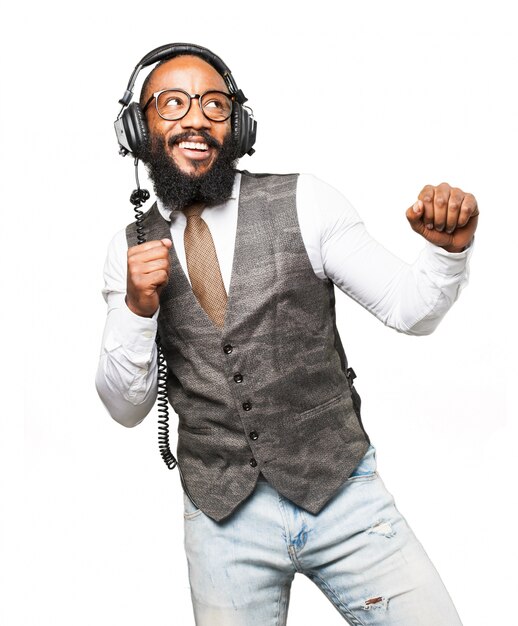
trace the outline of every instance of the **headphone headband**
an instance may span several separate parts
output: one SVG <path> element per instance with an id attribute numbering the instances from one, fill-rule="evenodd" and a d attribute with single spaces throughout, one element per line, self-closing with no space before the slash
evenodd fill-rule
<path id="1" fill-rule="evenodd" d="M 123 96 L 118 102 L 124 107 L 129 105 L 133 96 L 133 88 L 137 77 L 142 69 L 160 61 L 171 58 L 183 54 L 191 54 L 201 57 L 214 67 L 224 79 L 231 93 L 236 96 L 236 101 L 242 104 L 248 100 L 242 91 L 237 86 L 229 68 L 222 60 L 221 58 L 206 48 L 195 44 L 181 43 L 173 43 L 164 45 L 156 48 L 144 56 L 136 66 L 130 78 L 125 92 Z"/>
<path id="2" fill-rule="evenodd" d="M 229 69 L 220 57 L 219 57 L 206 48 L 195 44 L 179 43 L 167 44 L 159 47 L 150 52 L 143 57 L 139 64 L 143 67 L 150 65 L 163 59 L 174 55 L 191 53 L 203 55 L 209 59 L 211 64 L 214 65 L 220 74 L 230 73 Z"/>

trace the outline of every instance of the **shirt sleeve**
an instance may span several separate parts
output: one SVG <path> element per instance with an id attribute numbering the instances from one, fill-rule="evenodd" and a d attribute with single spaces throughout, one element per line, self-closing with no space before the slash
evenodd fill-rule
<path id="1" fill-rule="evenodd" d="M 107 316 L 102 341 L 100 357 L 95 381 L 98 394 L 113 419 L 125 426 L 132 427 L 140 423 L 149 412 L 155 403 L 157 392 L 157 366 L 155 336 L 156 338 L 158 310 L 152 318 L 147 318 L 136 315 L 126 306 L 127 250 L 125 231 L 123 230 L 116 234 L 110 243 L 104 267 L 104 288 L 102 292 L 107 305 Z"/>
<path id="2" fill-rule="evenodd" d="M 469 275 L 469 260 L 472 254 L 473 244 L 463 252 L 451 253 L 426 241 L 421 252 L 413 263 L 407 263 L 386 249 L 371 236 L 354 208 L 344 196 L 332 187 L 312 176 L 306 183 L 308 200 L 313 206 L 313 215 L 318 226 L 322 272 L 345 293 L 364 307 L 386 325 L 406 334 L 419 335 L 431 334 L 467 284 Z"/>

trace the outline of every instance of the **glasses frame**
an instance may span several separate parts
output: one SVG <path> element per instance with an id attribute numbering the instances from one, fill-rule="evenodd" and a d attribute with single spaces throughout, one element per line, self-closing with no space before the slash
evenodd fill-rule
<path id="1" fill-rule="evenodd" d="M 177 121 L 183 119 L 190 111 L 193 99 L 197 99 L 201 111 L 205 118 L 212 122 L 218 123 L 226 121 L 232 116 L 233 106 L 235 99 L 235 94 L 225 92 L 213 89 L 209 89 L 201 94 L 190 94 L 186 91 L 180 88 L 167 88 L 153 93 L 144 106 L 142 110 L 144 113 L 154 99 L 155 103 L 155 108 L 158 115 L 163 119 L 167 121 Z M 189 104 L 185 113 L 179 117 L 174 119 L 175 120 L 163 116 L 158 109 L 158 99 L 160 95 L 169 91 L 173 91 L 182 93 L 189 98 Z M 231 100 L 232 106 L 229 115 L 225 118 L 221 120 L 215 120 L 207 116 L 201 104 L 201 99 L 208 93 L 215 93 L 227 96 Z"/>

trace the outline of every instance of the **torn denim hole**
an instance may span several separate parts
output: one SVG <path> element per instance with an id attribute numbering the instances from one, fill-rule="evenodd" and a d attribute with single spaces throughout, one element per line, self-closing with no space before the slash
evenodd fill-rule
<path id="1" fill-rule="evenodd" d="M 371 598 L 365 601 L 362 608 L 365 610 L 378 609 L 388 609 L 388 599 L 382 596 L 377 597 Z"/>
<path id="2" fill-rule="evenodd" d="M 382 535 L 389 538 L 395 535 L 396 533 L 389 521 L 385 520 L 379 520 L 368 529 L 368 534 L 377 534 Z"/>

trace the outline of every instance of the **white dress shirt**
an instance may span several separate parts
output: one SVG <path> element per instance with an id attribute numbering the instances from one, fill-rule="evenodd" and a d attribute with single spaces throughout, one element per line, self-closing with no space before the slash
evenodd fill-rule
<path id="1" fill-rule="evenodd" d="M 312 175 L 300 174 L 297 182 L 296 207 L 302 238 L 315 274 L 322 279 L 328 278 L 344 292 L 368 310 L 386 325 L 406 334 L 423 335 L 432 333 L 468 281 L 469 261 L 473 246 L 460 253 L 450 253 L 426 241 L 423 249 L 413 264 L 407 264 L 387 250 L 370 236 L 354 208 L 340 192 Z M 139 424 L 149 412 L 155 402 L 157 390 L 156 335 L 158 310 L 152 318 L 141 317 L 133 313 L 125 304 L 127 268 L 127 242 L 124 228 L 116 234 L 110 243 L 104 269 L 105 286 L 103 292 L 108 310 L 96 380 L 98 393 L 112 417 L 121 424 L 130 427 Z M 221 205 L 205 208 L 201 214 L 212 234 L 227 294 L 230 282 L 237 225 L 238 203 L 241 175 L 237 173 L 231 198 Z M 167 210 L 158 200 L 158 207 L 163 217 L 170 222 L 171 238 L 181 265 L 188 279 L 183 236 L 186 220 L 183 212 Z"/>

